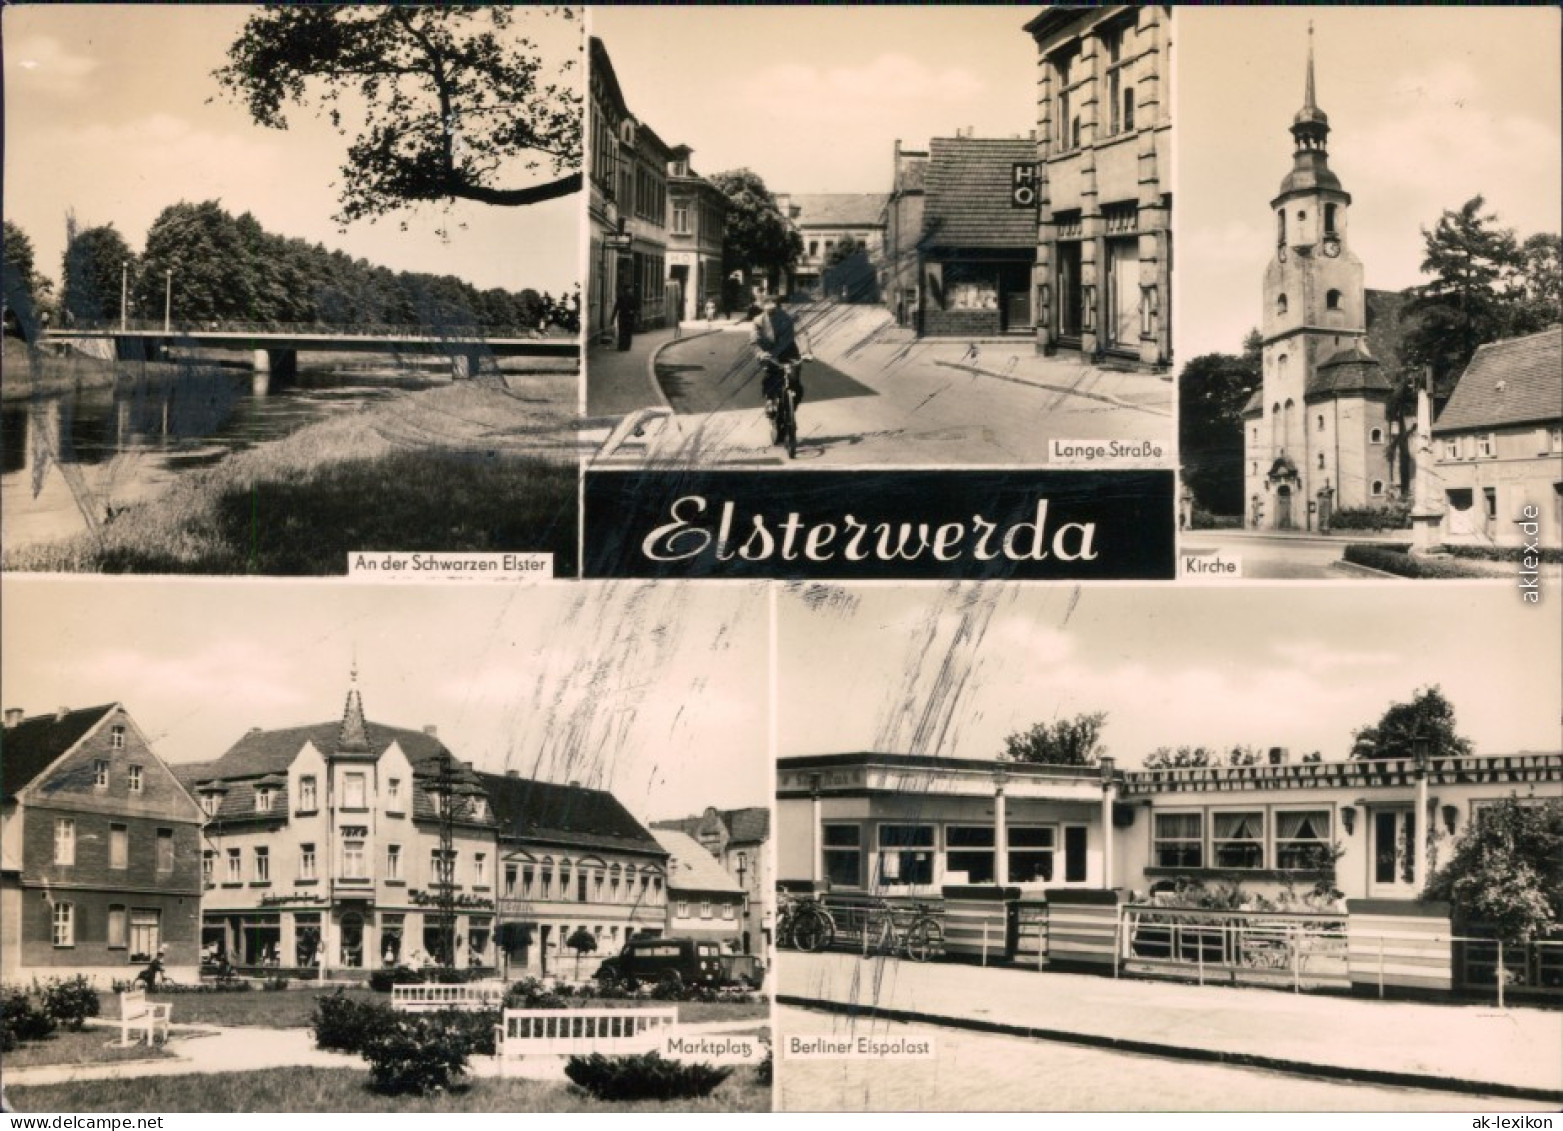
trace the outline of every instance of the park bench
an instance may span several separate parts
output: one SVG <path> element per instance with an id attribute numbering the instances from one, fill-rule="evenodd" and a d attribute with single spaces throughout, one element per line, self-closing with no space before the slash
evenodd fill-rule
<path id="1" fill-rule="evenodd" d="M 450 984 L 421 983 L 392 986 L 392 1008 L 404 1012 L 431 1012 L 443 1010 L 471 1011 L 497 1008 L 502 1005 L 507 991 L 506 983 L 496 981 L 475 982 Z"/>
<path id="2" fill-rule="evenodd" d="M 155 1043 L 156 1030 L 161 1027 L 165 1043 L 168 1039 L 171 1020 L 171 1003 L 159 1003 L 148 1001 L 145 989 L 120 992 L 119 1000 L 121 1035 L 120 1046 L 127 1047 L 130 1043 L 130 1033 L 134 1030 L 144 1032 L 146 1041 L 149 1046 Z"/>
<path id="3" fill-rule="evenodd" d="M 505 1009 L 495 1032 L 495 1054 L 502 1074 L 508 1061 L 528 1055 L 573 1056 L 597 1053 L 605 1055 L 639 1054 L 659 1050 L 666 1038 L 674 1032 L 678 1021 L 677 1008 L 588 1008 L 580 1009 Z"/>

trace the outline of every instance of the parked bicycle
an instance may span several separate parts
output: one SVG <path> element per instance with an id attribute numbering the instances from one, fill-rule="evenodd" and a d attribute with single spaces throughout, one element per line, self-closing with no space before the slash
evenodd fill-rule
<path id="1" fill-rule="evenodd" d="M 899 907 L 883 903 L 867 912 L 864 930 L 864 954 L 882 954 L 893 957 L 902 954 L 916 962 L 924 962 L 943 952 L 944 937 L 942 926 L 929 905 L 917 902 L 908 907 Z"/>
<path id="2" fill-rule="evenodd" d="M 781 903 L 778 916 L 777 945 L 781 948 L 792 948 L 809 953 L 816 953 L 830 946 L 836 935 L 835 921 L 820 899 L 815 896 L 804 896 L 783 892 L 780 897 Z"/>

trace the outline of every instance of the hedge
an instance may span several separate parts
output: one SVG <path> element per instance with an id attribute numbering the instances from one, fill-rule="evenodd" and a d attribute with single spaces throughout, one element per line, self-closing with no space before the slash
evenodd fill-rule
<path id="1" fill-rule="evenodd" d="M 1442 551 L 1452 556 L 1466 559 L 1518 563 L 1529 553 L 1546 563 L 1555 564 L 1563 562 L 1563 548 L 1548 546 L 1539 548 L 1535 551 L 1528 551 L 1525 546 L 1456 544 L 1446 544 L 1441 547 Z"/>
<path id="2" fill-rule="evenodd" d="M 1346 545 L 1343 555 L 1344 561 L 1408 578 L 1423 579 L 1452 579 L 1485 578 L 1487 574 L 1454 561 L 1433 557 L 1411 555 L 1407 546 L 1353 543 Z"/>

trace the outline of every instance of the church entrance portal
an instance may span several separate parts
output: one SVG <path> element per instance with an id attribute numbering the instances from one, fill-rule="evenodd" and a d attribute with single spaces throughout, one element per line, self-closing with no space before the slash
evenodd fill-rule
<path id="1" fill-rule="evenodd" d="M 1293 512 L 1293 493 L 1290 486 L 1286 484 L 1280 484 L 1277 489 L 1277 503 L 1276 528 L 1282 530 L 1289 530 L 1295 528 Z"/>

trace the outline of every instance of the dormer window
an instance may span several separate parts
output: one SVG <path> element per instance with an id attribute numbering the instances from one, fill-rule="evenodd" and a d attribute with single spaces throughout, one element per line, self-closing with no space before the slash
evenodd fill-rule
<path id="1" fill-rule="evenodd" d="M 201 800 L 202 810 L 209 816 L 215 816 L 220 806 L 220 795 L 214 792 L 210 792 L 202 795 Z"/>
<path id="2" fill-rule="evenodd" d="M 484 799 L 480 797 L 476 797 L 471 800 L 470 809 L 470 816 L 475 820 L 484 820 L 486 816 L 486 803 Z"/>
<path id="3" fill-rule="evenodd" d="M 275 790 L 270 787 L 258 787 L 255 791 L 255 811 L 260 812 L 272 812 Z"/>

